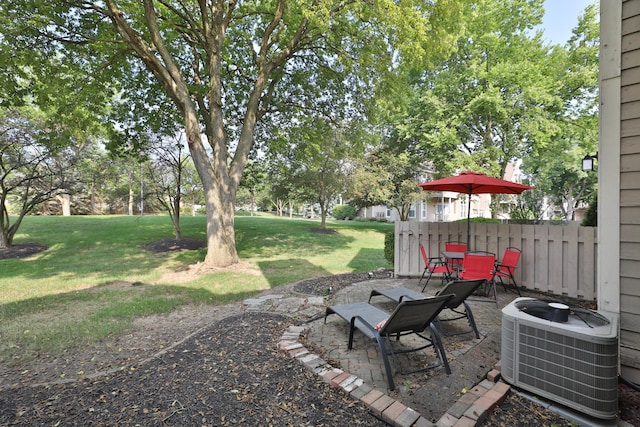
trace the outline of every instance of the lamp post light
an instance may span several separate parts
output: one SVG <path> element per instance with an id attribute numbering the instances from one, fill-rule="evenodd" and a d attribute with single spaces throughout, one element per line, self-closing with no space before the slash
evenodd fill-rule
<path id="1" fill-rule="evenodd" d="M 598 153 L 596 153 L 596 154 L 592 156 L 588 154 L 582 159 L 582 170 L 585 171 L 592 171 L 594 168 L 594 160 L 598 159 Z"/>

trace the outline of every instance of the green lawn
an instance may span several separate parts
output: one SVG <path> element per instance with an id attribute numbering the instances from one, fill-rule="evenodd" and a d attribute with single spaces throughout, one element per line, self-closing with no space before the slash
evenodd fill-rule
<path id="1" fill-rule="evenodd" d="M 262 216 L 240 216 L 236 218 L 236 238 L 238 250 L 244 269 L 214 272 L 186 281 L 184 271 L 204 258 L 205 250 L 162 254 L 154 254 L 142 249 L 143 245 L 157 240 L 174 238 L 170 218 L 163 216 L 26 217 L 14 244 L 30 242 L 45 244 L 49 249 L 28 259 L 0 261 L 0 361 L 9 362 L 18 348 L 24 357 L 39 351 L 58 351 L 102 339 L 128 329 L 135 317 L 155 313 L 168 312 L 184 304 L 217 304 L 245 298 L 259 291 L 311 277 L 391 267 L 383 257 L 384 234 L 394 229 L 392 224 L 369 222 L 329 222 L 328 227 L 338 232 L 334 234 L 310 232 L 319 226 L 318 221 Z M 205 240 L 205 217 L 183 217 L 181 221 L 183 237 Z M 136 286 L 106 286 L 120 281 L 132 283 Z"/>

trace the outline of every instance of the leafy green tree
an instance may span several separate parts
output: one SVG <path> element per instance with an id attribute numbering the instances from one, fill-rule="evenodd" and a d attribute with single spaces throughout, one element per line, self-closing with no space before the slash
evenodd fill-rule
<path id="1" fill-rule="evenodd" d="M 20 58 L 35 49 L 41 51 L 41 57 L 56 56 L 75 69 L 85 69 L 92 73 L 90 80 L 109 87 L 140 116 L 163 117 L 163 106 L 172 105 L 170 116 L 179 117 L 185 130 L 190 152 L 203 185 L 207 214 L 207 255 L 204 263 L 213 266 L 227 266 L 238 261 L 234 230 L 234 206 L 237 190 L 256 135 L 265 131 L 269 115 L 273 125 L 291 123 L 295 111 L 302 118 L 306 111 L 351 111 L 397 64 L 409 59 L 423 62 L 445 50 L 461 8 L 459 0 L 393 2 L 389 0 L 341 2 L 234 1 L 191 2 L 147 0 L 139 2 L 70 0 L 63 3 L 53 3 L 42 0 L 17 0 L 1 4 L 5 35 L 21 36 L 11 40 L 13 50 L 20 50 Z"/>
<path id="2" fill-rule="evenodd" d="M 388 121 L 406 146 L 417 145 L 425 162 L 441 176 L 469 169 L 504 178 L 508 164 L 522 160 L 522 168 L 533 186 L 539 189 L 571 219 L 575 208 L 588 200 L 594 188 L 594 181 L 579 169 L 579 159 L 597 145 L 597 63 L 598 43 L 597 6 L 588 6 L 566 46 L 544 45 L 540 34 L 531 30 L 542 21 L 543 5 L 542 0 L 476 1 L 477 8 L 466 9 L 463 19 L 465 31 L 457 41 L 457 48 L 446 61 L 422 73 L 407 73 L 404 79 L 413 84 L 410 94 L 388 117 Z M 492 196 L 492 213 L 498 212 L 500 196 Z M 525 216 L 534 216 L 535 208 Z"/>
<path id="3" fill-rule="evenodd" d="M 421 196 L 423 192 L 417 185 L 418 179 L 422 168 L 421 163 L 421 158 L 395 144 L 388 144 L 379 146 L 362 159 L 354 173 L 352 189 L 350 193 L 353 202 L 358 203 L 361 207 L 379 205 L 384 205 L 397 210 L 401 221 L 408 220 L 411 207 Z"/>
<path id="4" fill-rule="evenodd" d="M 573 35 L 565 46 L 555 46 L 552 55 L 554 61 L 550 63 L 559 83 L 559 95 L 562 101 L 561 114 L 557 114 L 553 142 L 535 147 L 523 161 L 523 169 L 531 178 L 532 184 L 546 194 L 552 204 L 560 208 L 564 220 L 574 220 L 576 208 L 589 202 L 596 190 L 597 182 L 597 174 L 581 171 L 581 159 L 588 153 L 592 154 L 597 151 L 598 139 L 598 71 L 599 31 L 597 6 L 591 5 L 580 15 L 577 26 L 573 31 Z"/>
<path id="5" fill-rule="evenodd" d="M 558 208 L 562 214 L 562 219 L 569 220 L 575 220 L 575 209 L 581 205 L 588 202 L 591 197 L 597 181 L 597 174 L 581 171 L 581 150 L 572 139 L 559 139 L 549 149 L 549 153 L 536 158 L 532 157 L 526 161 L 528 168 L 535 167 L 532 172 L 534 185 L 543 192 L 549 199 L 550 204 Z"/>
<path id="6" fill-rule="evenodd" d="M 64 172 L 69 165 L 68 160 L 63 154 L 64 146 L 57 143 L 56 132 L 47 128 L 45 117 L 31 108 L 24 107 L 19 109 L 3 109 L 0 113 L 0 248 L 10 247 L 24 217 L 35 210 L 39 205 L 52 199 L 59 195 L 68 192 L 64 190 L 68 185 L 66 179 L 69 175 Z"/>
<path id="7" fill-rule="evenodd" d="M 94 63 L 77 57 L 78 63 L 70 64 L 64 51 L 57 51 L 58 43 L 48 43 L 41 37 L 42 33 L 26 23 L 43 22 L 40 16 L 35 17 L 35 21 L 28 21 L 33 11 L 17 17 L 13 8 L 22 5 L 2 3 L 0 7 L 0 98 L 3 132 L 2 152 L 4 159 L 2 177 L 4 187 L 2 197 L 5 216 L 2 222 L 3 241 L 6 246 L 11 243 L 24 215 L 40 211 L 60 213 L 58 198 L 63 204 L 63 213 L 70 213 L 72 196 L 81 192 L 78 165 L 100 138 L 103 129 L 97 117 L 104 109 L 106 101 L 112 97 L 112 93 L 106 89 L 101 80 L 92 77 Z M 6 214 L 6 202 L 12 198 L 17 218 L 12 224 Z"/>
<path id="8" fill-rule="evenodd" d="M 305 197 L 304 192 L 298 188 L 297 184 L 293 179 L 293 174 L 291 164 L 286 160 L 281 158 L 276 161 L 271 160 L 269 168 L 268 182 L 269 192 L 268 196 L 271 206 L 275 208 L 278 216 L 283 216 L 286 208 L 289 213 L 289 217 L 293 217 L 295 204 L 304 203 Z"/>
<path id="9" fill-rule="evenodd" d="M 541 23 L 543 12 L 543 0 L 482 0 L 475 3 L 476 7 L 467 9 L 464 15 L 465 33 L 458 39 L 457 48 L 447 60 L 422 75 L 414 86 L 414 97 L 408 108 L 407 118 L 398 125 L 398 131 L 403 139 L 415 139 L 424 151 L 424 157 L 439 175 L 449 175 L 462 170 L 481 171 L 489 175 L 504 178 L 507 165 L 550 143 L 556 131 L 556 117 L 563 104 L 559 96 L 560 84 L 549 63 L 554 58 L 550 56 L 550 47 L 543 44 L 540 34 L 531 34 L 532 27 Z"/>
<path id="10" fill-rule="evenodd" d="M 587 210 L 584 218 L 581 224 L 583 226 L 588 226 L 597 227 L 597 194 L 595 194 L 589 204 L 589 208 Z"/>
<path id="11" fill-rule="evenodd" d="M 266 165 L 262 162 L 250 159 L 247 164 L 240 185 L 238 196 L 240 198 L 243 192 L 246 194 L 246 198 L 250 207 L 251 216 L 253 216 L 258 204 L 258 197 L 266 188 L 267 183 L 266 182 Z"/>
<path id="12" fill-rule="evenodd" d="M 536 223 L 543 219 L 544 211 L 545 208 L 544 203 L 545 201 L 544 192 L 539 189 L 535 188 L 534 189 L 525 191 L 520 195 L 512 200 L 509 204 L 509 215 L 511 220 L 520 221 L 524 221 Z"/>
<path id="13" fill-rule="evenodd" d="M 333 123 L 320 120 L 312 120 L 302 127 L 282 137 L 289 140 L 285 146 L 296 147 L 288 153 L 292 156 L 288 163 L 291 168 L 289 172 L 295 191 L 302 196 L 303 200 L 310 203 L 316 203 L 320 206 L 321 226 L 322 230 L 326 228 L 326 218 L 336 198 L 347 190 L 351 171 L 353 164 L 351 160 L 356 155 L 359 145 L 357 135 L 352 132 L 353 128 L 336 127 Z"/>
<path id="14" fill-rule="evenodd" d="M 185 154 L 186 149 L 181 134 L 171 139 L 166 139 L 159 135 L 155 144 L 151 145 L 150 159 L 146 164 L 148 168 L 148 175 L 150 179 L 151 191 L 160 205 L 169 213 L 172 223 L 176 240 L 182 239 L 180 221 L 181 207 L 184 193 L 183 188 L 183 180 L 190 157 Z"/>
<path id="15" fill-rule="evenodd" d="M 108 212 L 109 198 L 110 190 L 117 179 L 120 173 L 117 163 L 98 143 L 88 149 L 75 165 L 79 183 L 78 188 L 79 192 L 75 193 L 75 198 L 80 200 L 76 202 L 78 206 L 75 213 L 80 213 L 93 215 Z"/>

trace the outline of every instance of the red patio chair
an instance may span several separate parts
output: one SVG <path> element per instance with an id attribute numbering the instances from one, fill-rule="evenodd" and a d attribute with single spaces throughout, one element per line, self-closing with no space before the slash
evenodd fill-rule
<path id="1" fill-rule="evenodd" d="M 514 272 L 521 256 L 521 250 L 515 247 L 508 247 L 505 252 L 501 261 L 495 265 L 496 270 L 495 275 L 499 280 L 506 292 L 508 284 L 513 284 L 513 288 L 515 289 L 519 296 L 523 296 L 521 294 L 514 276 Z"/>
<path id="2" fill-rule="evenodd" d="M 481 296 L 487 297 L 491 295 L 491 291 L 493 291 L 494 300 L 497 306 L 498 304 L 495 282 L 495 255 L 488 252 L 472 252 L 466 253 L 462 261 L 462 267 L 459 273 L 459 278 L 465 280 L 485 280 L 484 288 L 481 292 Z M 474 301 L 491 302 L 487 300 L 472 300 Z"/>
<path id="3" fill-rule="evenodd" d="M 420 249 L 421 255 L 425 264 L 425 268 L 424 269 L 418 285 L 419 287 L 428 271 L 428 276 L 426 280 L 425 285 L 421 288 L 423 293 L 428 284 L 433 274 L 441 274 L 441 279 L 443 284 L 450 279 L 450 271 L 445 261 L 440 257 L 433 257 L 429 258 L 427 254 L 426 250 L 422 244 L 419 245 Z"/>

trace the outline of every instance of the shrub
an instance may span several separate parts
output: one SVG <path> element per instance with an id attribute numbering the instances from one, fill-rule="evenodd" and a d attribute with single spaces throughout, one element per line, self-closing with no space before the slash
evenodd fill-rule
<path id="1" fill-rule="evenodd" d="M 355 207 L 347 205 L 340 205 L 334 207 L 332 211 L 332 215 L 334 219 L 339 220 L 351 219 L 355 218 L 357 212 Z"/>
<path id="2" fill-rule="evenodd" d="M 394 263 L 394 252 L 395 234 L 394 230 L 386 233 L 385 237 L 384 246 L 384 253 L 385 259 L 393 265 Z"/>
<path id="3" fill-rule="evenodd" d="M 593 196 L 593 197 L 585 214 L 585 216 L 581 224 L 583 226 L 588 226 L 597 227 L 597 194 Z"/>
<path id="4" fill-rule="evenodd" d="M 477 217 L 473 217 L 469 219 L 469 222 L 476 223 L 490 223 L 499 224 L 501 220 L 491 218 Z M 457 220 L 451 222 L 467 222 L 467 218 L 465 218 Z"/>

